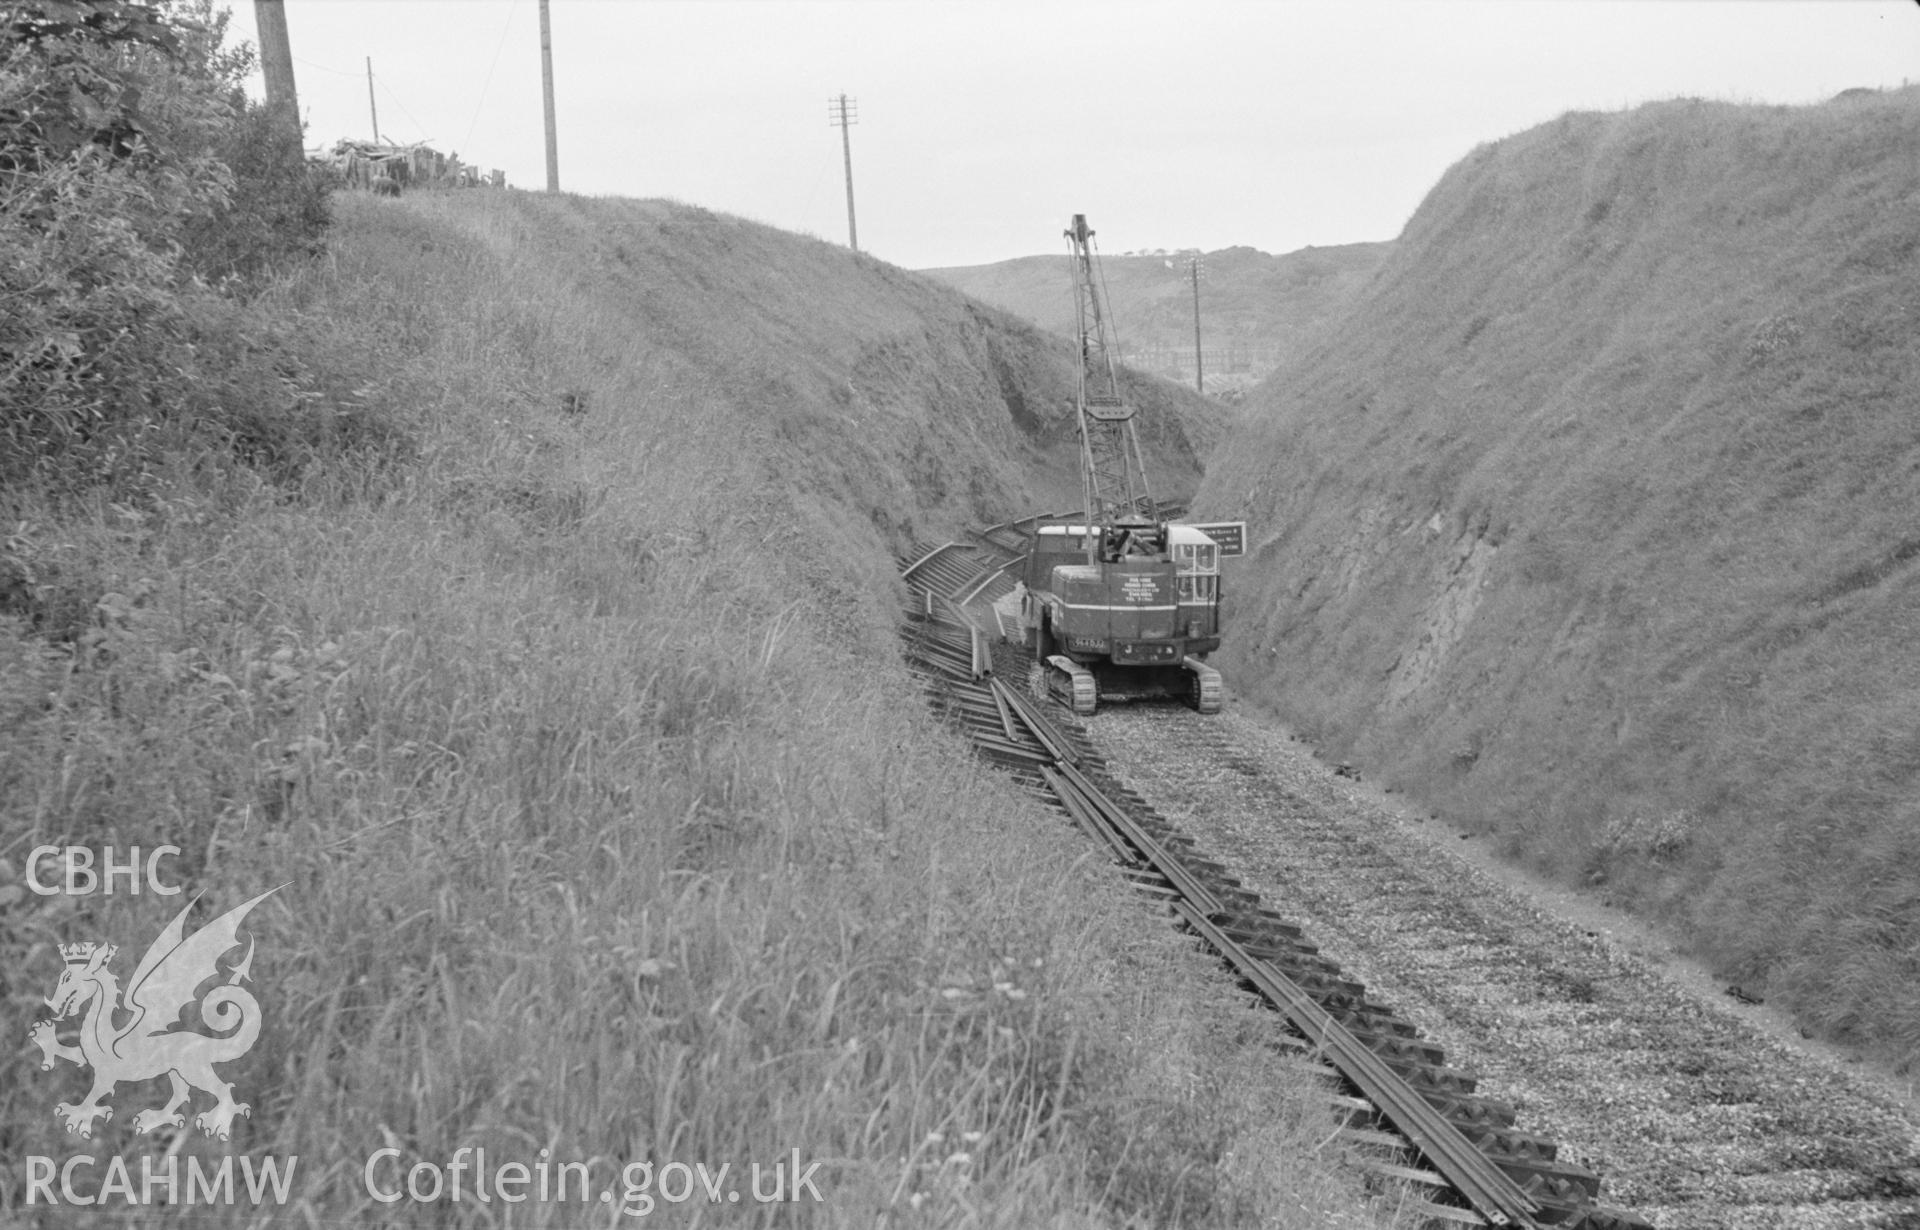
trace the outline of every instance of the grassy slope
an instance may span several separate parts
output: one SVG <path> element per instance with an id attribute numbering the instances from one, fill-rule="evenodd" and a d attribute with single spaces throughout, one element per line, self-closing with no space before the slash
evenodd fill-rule
<path id="1" fill-rule="evenodd" d="M 322 1219 L 478 1223 L 482 1206 L 375 1206 L 360 1185 L 363 1160 L 385 1143 L 435 1165 L 476 1144 L 498 1159 L 595 1159 L 596 1189 L 628 1161 L 734 1163 L 819 1159 L 825 1204 L 789 1206 L 780 1224 L 1079 1225 L 1093 1220 L 1313 1226 L 1374 1224 L 1325 1155 L 1325 1113 L 1257 1041 L 1263 1029 L 1061 824 L 972 760 L 927 714 L 894 651 L 890 547 L 1052 497 L 1066 365 L 1058 347 L 909 274 L 813 241 L 673 204 L 478 193 L 342 201 L 331 257 L 264 297 L 259 313 L 294 317 L 368 375 L 363 397 L 410 417 L 421 452 L 399 472 L 318 474 L 297 494 L 183 468 L 156 477 L 151 500 L 56 512 L 21 490 L 3 496 L 8 565 L 37 583 L 30 605 L 80 634 L 63 649 L 11 616 L 0 621 L 0 897 L 9 1021 L 31 1021 L 59 969 L 53 943 L 98 936 L 122 944 L 121 976 L 180 899 L 29 897 L 19 891 L 24 851 L 41 842 L 183 847 L 167 876 L 206 893 L 198 919 L 277 882 L 289 885 L 253 915 L 266 1033 L 227 1073 L 254 1105 L 237 1147 L 301 1156 L 296 1193 Z M 14 1045 L 0 1061 L 0 1150 L 9 1156 L 148 1151 L 127 1125 L 155 1089 L 123 1088 L 119 1113 L 90 1146 L 62 1134 L 49 1109 L 82 1079 Z M 1196 474 L 1168 394 L 1141 389 L 1170 483 Z M 527 1203 L 513 1224 L 582 1225 L 577 1208 Z M 22 1200 L 21 1174 L 7 1167 L 0 1209 Z M 721 1221 L 762 1224 L 744 1204 Z"/>
<path id="2" fill-rule="evenodd" d="M 1357 293 L 1391 249 L 1387 242 L 1304 249 L 1277 256 L 1243 246 L 1208 253 L 1202 286 L 1203 344 L 1209 349 L 1236 346 L 1296 350 L 1315 326 Z M 1100 260 L 1111 295 L 1117 333 L 1124 350 L 1192 347 L 1191 288 L 1184 259 L 1109 255 Z M 1064 255 L 1026 257 L 979 266 L 933 269 L 924 272 L 976 298 L 1010 311 L 1055 333 L 1071 336 L 1075 330 L 1074 305 Z"/>
<path id="3" fill-rule="evenodd" d="M 1730 975 L 1793 1005 L 1809 1025 L 1910 1061 L 1920 1050 L 1920 742 L 1914 735 L 1920 491 L 1920 227 L 1919 90 L 1792 110 L 1676 101 L 1613 115 L 1576 114 L 1476 150 L 1438 183 L 1366 293 L 1305 358 L 1270 381 L 1203 487 L 1203 511 L 1247 516 L 1256 550 L 1237 593 L 1230 669 L 1339 750 L 1568 879 L 1586 880 L 1676 922 Z"/>

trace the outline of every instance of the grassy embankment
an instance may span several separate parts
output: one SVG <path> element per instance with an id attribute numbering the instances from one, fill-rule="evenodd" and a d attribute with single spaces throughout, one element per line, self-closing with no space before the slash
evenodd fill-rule
<path id="1" fill-rule="evenodd" d="M 121 978 L 184 897 L 30 897 L 16 888 L 33 845 L 180 846 L 162 875 L 203 893 L 194 921 L 284 882 L 249 920 L 266 1029 L 252 1052 L 223 1069 L 252 1108 L 233 1147 L 301 1158 L 287 1222 L 572 1225 L 616 1221 L 618 1207 L 375 1204 L 361 1183 L 364 1160 L 383 1145 L 401 1150 L 390 1178 L 477 1145 L 499 1161 L 592 1160 L 596 1190 L 633 1161 L 733 1164 L 816 1159 L 822 1204 L 656 1207 L 656 1217 L 762 1224 L 1339 1226 L 1381 1223 L 1328 1153 L 1324 1112 L 1261 1042 L 1271 1028 L 1132 897 L 1074 833 L 975 762 L 926 713 L 895 652 L 890 552 L 914 537 L 1059 497 L 1065 358 L 1036 335 L 876 261 L 681 205 L 476 193 L 340 202 L 330 253 L 253 301 L 254 344 L 294 335 L 315 366 L 365 382 L 343 397 L 412 440 L 367 460 L 319 456 L 281 482 L 208 453 L 165 459 L 132 491 L 61 500 L 22 484 L 0 495 L 11 590 L 0 629 L 0 829 L 9 1029 L 25 1029 L 60 971 L 56 942 L 114 940 Z M 63 1136 L 51 1106 L 83 1089 L 69 1066 L 45 1074 L 19 1037 L 0 1062 L 0 1207 L 20 1203 L 24 1156 L 145 1155 L 131 1112 L 164 1098 L 160 1085 L 122 1086 L 95 1141 Z M 1173 484 L 1196 473 L 1167 392 L 1148 431 Z M 47 1224 L 111 1219 L 117 1210 L 54 1210 Z M 252 1221 L 246 1205 L 195 1222 Z"/>
<path id="2" fill-rule="evenodd" d="M 1264 391 L 1203 487 L 1202 511 L 1249 518 L 1255 552 L 1235 592 L 1229 677 L 1265 696 L 1334 751 L 1549 871 L 1671 922 L 1732 980 L 1793 1008 L 1807 1027 L 1907 1065 L 1920 1055 L 1920 659 L 1912 652 L 1919 623 L 1920 340 L 1920 90 L 1797 108 L 1668 102 L 1613 115 L 1575 114 L 1476 150 L 1435 186 L 1366 293 Z"/>

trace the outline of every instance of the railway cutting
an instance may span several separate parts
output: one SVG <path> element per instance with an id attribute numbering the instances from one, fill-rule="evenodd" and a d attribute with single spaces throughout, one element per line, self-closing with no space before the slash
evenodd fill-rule
<path id="1" fill-rule="evenodd" d="M 1474 1076 L 1447 1063 L 1445 1051 L 1324 956 L 1303 929 L 1272 909 L 1138 795 L 1118 783 L 1083 732 L 1053 699 L 1067 701 L 1038 673 L 1026 688 L 1007 685 L 1005 678 L 1027 678 L 1027 656 L 1004 637 L 1015 568 L 1049 517 L 1039 516 L 978 531 L 969 542 L 926 546 L 900 564 L 911 595 L 903 626 L 909 662 L 924 681 L 931 702 L 964 729 L 982 754 L 1059 810 L 1111 855 L 1137 889 L 1163 906 L 1170 921 L 1223 963 L 1243 988 L 1280 1018 L 1275 1041 L 1326 1078 L 1344 1138 L 1373 1173 L 1419 1191 L 1415 1210 L 1429 1226 L 1571 1227 L 1580 1230 L 1653 1230 L 1651 1221 L 1601 1201 L 1601 1176 L 1561 1157 L 1555 1142 L 1520 1123 L 1516 1107 L 1479 1092 Z"/>

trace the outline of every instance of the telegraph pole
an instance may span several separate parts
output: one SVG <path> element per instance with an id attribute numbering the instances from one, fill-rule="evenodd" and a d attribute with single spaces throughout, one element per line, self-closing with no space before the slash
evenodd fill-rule
<path id="1" fill-rule="evenodd" d="M 1196 370 L 1196 391 L 1204 395 L 1204 381 L 1202 359 L 1199 283 L 1204 263 L 1203 255 L 1197 254 L 1190 258 L 1190 269 L 1192 284 L 1194 324 L 1194 347 Z"/>
<path id="2" fill-rule="evenodd" d="M 380 138 L 377 117 L 377 107 L 375 102 L 374 79 L 370 56 L 366 60 L 370 115 L 374 141 L 379 144 Z"/>
<path id="3" fill-rule="evenodd" d="M 549 0 L 540 0 L 539 8 L 544 102 L 547 191 L 559 192 L 559 179 L 557 149 L 557 132 L 552 60 Z"/>
<path id="4" fill-rule="evenodd" d="M 843 136 L 843 152 L 845 168 L 849 237 L 849 245 L 852 250 L 858 251 L 854 198 L 854 188 L 851 164 L 849 127 L 857 121 L 857 100 L 851 100 L 843 93 L 829 100 L 830 126 L 840 126 Z"/>
<path id="5" fill-rule="evenodd" d="M 255 14 L 268 107 L 277 119 L 277 126 L 296 154 L 300 153 L 304 146 L 297 101 L 292 56 L 283 0 L 255 0 Z"/>

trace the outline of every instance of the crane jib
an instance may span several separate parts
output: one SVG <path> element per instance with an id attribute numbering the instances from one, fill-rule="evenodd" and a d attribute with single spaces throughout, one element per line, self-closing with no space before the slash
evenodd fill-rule
<path id="1" fill-rule="evenodd" d="M 1151 506 L 1152 498 L 1132 420 L 1135 414 L 1122 395 L 1102 283 L 1097 275 L 1092 246 L 1093 233 L 1084 216 L 1076 213 L 1066 234 L 1075 293 L 1079 372 L 1076 406 L 1081 438 L 1083 495 L 1089 523 L 1110 524 L 1117 518 L 1130 515 L 1144 502 Z"/>

